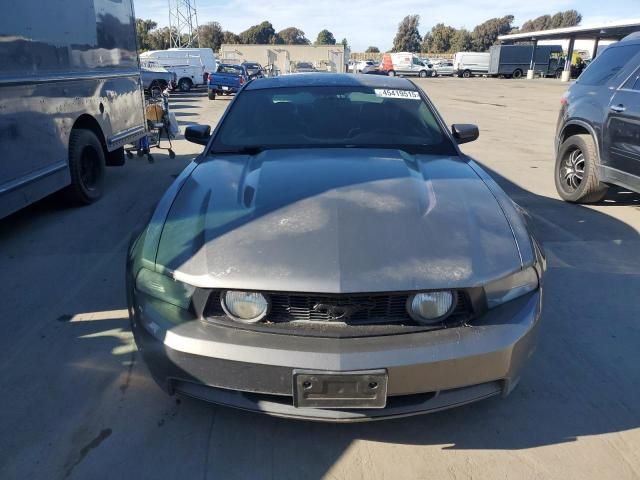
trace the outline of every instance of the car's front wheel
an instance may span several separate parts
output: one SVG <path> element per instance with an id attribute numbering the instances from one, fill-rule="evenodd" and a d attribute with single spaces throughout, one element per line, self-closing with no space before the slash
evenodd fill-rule
<path id="1" fill-rule="evenodd" d="M 593 138 L 587 134 L 578 134 L 567 138 L 561 145 L 557 155 L 555 167 L 555 183 L 558 193 L 563 200 L 578 203 L 593 203 L 601 201 L 606 195 L 608 186 L 597 179 L 598 152 Z"/>

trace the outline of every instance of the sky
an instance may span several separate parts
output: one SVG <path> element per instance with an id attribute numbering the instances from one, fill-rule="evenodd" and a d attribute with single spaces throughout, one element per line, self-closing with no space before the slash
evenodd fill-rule
<path id="1" fill-rule="evenodd" d="M 353 52 L 363 51 L 369 46 L 377 46 L 382 51 L 390 49 L 399 22 L 408 14 L 420 14 L 420 33 L 428 32 L 434 24 L 441 22 L 457 28 L 464 27 L 469 29 L 489 18 L 514 14 L 516 27 L 527 20 L 545 14 L 552 14 L 562 10 L 577 9 L 583 16 L 582 26 L 640 17 L 640 0 L 484 0 L 265 0 L 191 0 L 196 2 L 196 6 L 199 24 L 217 20 L 224 29 L 238 33 L 265 20 L 272 22 L 276 31 L 292 26 L 300 28 L 311 41 L 315 40 L 318 32 L 326 28 L 333 33 L 337 41 L 346 37 Z M 136 14 L 138 18 L 155 20 L 160 26 L 168 25 L 168 0 L 134 0 Z"/>

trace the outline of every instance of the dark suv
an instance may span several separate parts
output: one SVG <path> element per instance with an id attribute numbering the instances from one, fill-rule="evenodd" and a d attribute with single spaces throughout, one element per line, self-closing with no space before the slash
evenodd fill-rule
<path id="1" fill-rule="evenodd" d="M 563 96 L 556 134 L 556 160 L 554 174 L 557 191 L 564 200 L 572 202 L 589 203 L 601 201 L 605 196 L 609 185 L 617 185 L 640 193 L 640 33 L 635 33 L 610 46 L 595 59 Z"/>

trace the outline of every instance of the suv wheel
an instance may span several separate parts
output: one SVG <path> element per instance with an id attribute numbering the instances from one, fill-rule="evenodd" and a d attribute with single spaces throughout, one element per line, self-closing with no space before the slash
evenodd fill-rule
<path id="1" fill-rule="evenodd" d="M 557 154 L 554 175 L 556 188 L 561 198 L 566 201 L 578 203 L 592 203 L 601 201 L 606 195 L 608 186 L 599 181 L 596 173 L 598 161 L 597 149 L 593 138 L 587 134 L 578 134 L 570 137 L 563 142 Z"/>

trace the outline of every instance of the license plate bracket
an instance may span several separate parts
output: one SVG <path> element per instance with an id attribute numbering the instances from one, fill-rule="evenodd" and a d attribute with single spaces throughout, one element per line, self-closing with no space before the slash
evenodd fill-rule
<path id="1" fill-rule="evenodd" d="M 305 370 L 294 370 L 293 377 L 294 406 L 300 408 L 351 409 L 367 409 L 382 408 L 386 407 L 388 375 L 385 369 L 348 372 L 336 372 Z"/>

